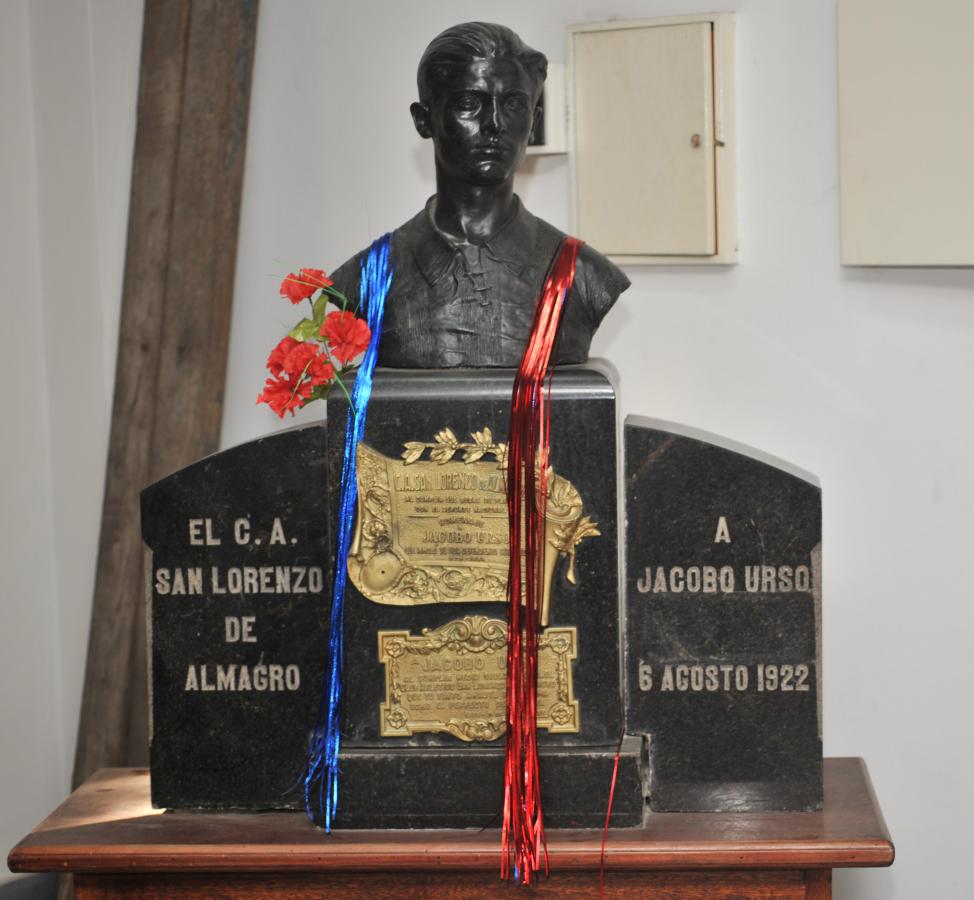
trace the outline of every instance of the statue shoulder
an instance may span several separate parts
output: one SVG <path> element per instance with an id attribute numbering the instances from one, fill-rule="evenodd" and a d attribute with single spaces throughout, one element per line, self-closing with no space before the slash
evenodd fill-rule
<path id="1" fill-rule="evenodd" d="M 581 305 L 593 328 L 597 327 L 619 297 L 631 284 L 630 280 L 620 268 L 587 243 L 583 243 L 577 258 L 575 278 L 572 294 L 576 301 Z M 560 244 L 564 234 L 550 224 L 539 219 L 539 227 L 545 231 Z"/>
<path id="2" fill-rule="evenodd" d="M 359 286 L 362 264 L 369 249 L 367 246 L 347 260 L 329 274 L 335 285 L 350 301 L 357 302 L 359 295 Z M 411 256 L 411 248 L 422 228 L 425 215 L 425 211 L 421 211 L 392 232 L 392 254 L 394 264 Z"/>
<path id="3" fill-rule="evenodd" d="M 588 244 L 584 244 L 579 252 L 576 264 L 576 285 L 580 287 L 586 299 L 586 306 L 593 315 L 595 323 L 598 324 L 624 291 L 631 285 L 630 280 L 618 266 Z"/>
<path id="4" fill-rule="evenodd" d="M 330 273 L 329 277 L 334 282 L 334 286 L 353 302 L 357 301 L 359 289 L 360 265 L 362 253 L 360 252 L 346 261 L 337 269 Z"/>

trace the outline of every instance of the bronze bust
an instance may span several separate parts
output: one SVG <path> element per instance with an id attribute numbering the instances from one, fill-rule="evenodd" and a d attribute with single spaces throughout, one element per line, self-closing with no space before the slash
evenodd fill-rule
<path id="1" fill-rule="evenodd" d="M 517 367 L 528 335 L 535 304 L 564 234 L 525 210 L 512 187 L 540 113 L 539 102 L 548 60 L 504 26 L 477 22 L 455 25 L 432 40 L 418 66 L 419 101 L 409 107 L 418 134 L 433 141 L 437 191 L 422 211 L 392 233 L 393 283 L 387 302 L 378 362 L 381 366 L 403 368 Z M 555 362 L 561 364 L 586 362 L 593 332 L 630 281 L 616 266 L 586 244 L 578 255 L 574 285 L 566 301 Z M 353 301 L 358 297 L 360 254 L 332 273 L 337 286 Z"/>

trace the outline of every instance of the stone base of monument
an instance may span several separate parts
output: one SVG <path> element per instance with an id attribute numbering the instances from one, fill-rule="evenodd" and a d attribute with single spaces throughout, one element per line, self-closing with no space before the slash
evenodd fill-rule
<path id="1" fill-rule="evenodd" d="M 539 650 L 538 731 L 545 817 L 550 828 L 603 825 L 617 742 L 625 730 L 612 823 L 617 827 L 639 825 L 646 797 L 650 811 L 812 810 L 821 807 L 821 494 L 813 477 L 765 454 L 683 426 L 634 418 L 627 421 L 625 459 L 626 532 L 624 654 L 620 654 L 615 393 L 610 380 L 594 366 L 559 369 L 552 387 L 552 476 L 545 601 Z M 346 687 L 338 825 L 353 828 L 487 827 L 499 823 L 505 722 L 507 521 L 504 483 L 506 434 L 512 371 L 378 372 L 364 440 L 358 449 L 359 495 L 346 601 Z M 346 408 L 340 392 L 328 400 L 328 423 L 283 432 L 207 457 L 142 492 L 151 648 L 152 799 L 155 806 L 221 809 L 300 809 L 308 740 L 320 702 L 334 549 L 335 509 Z"/>
<path id="2" fill-rule="evenodd" d="M 455 753 L 448 749 L 355 749 L 341 753 L 342 778 L 337 828 L 487 828 L 500 826 L 500 805 L 503 794 L 503 749 L 494 747 Z M 617 747 L 589 748 L 544 748 L 539 753 L 544 819 L 547 828 L 600 828 L 604 826 Z M 641 740 L 629 736 L 622 744 L 611 819 L 612 828 L 640 826 L 644 807 L 640 762 Z"/>
<path id="3" fill-rule="evenodd" d="M 347 827 L 485 827 L 499 822 L 505 722 L 507 533 L 506 444 L 514 371 L 492 369 L 443 371 L 378 370 L 375 377 L 364 438 L 358 449 L 359 504 L 349 560 L 346 599 L 346 710 L 338 824 Z M 547 585 L 539 653 L 538 734 L 545 820 L 550 827 L 600 827 L 604 822 L 616 746 L 622 732 L 618 571 L 616 398 L 611 378 L 598 365 L 559 368 L 551 387 L 551 486 L 548 507 Z M 614 824 L 639 825 L 643 806 L 639 739 L 632 739 L 621 754 Z M 347 404 L 343 392 L 332 391 L 328 403 L 329 482 L 339 479 Z"/>

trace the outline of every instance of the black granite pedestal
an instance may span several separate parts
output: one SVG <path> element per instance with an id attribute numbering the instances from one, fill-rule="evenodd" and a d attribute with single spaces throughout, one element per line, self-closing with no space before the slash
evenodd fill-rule
<path id="1" fill-rule="evenodd" d="M 387 532 L 357 554 L 354 541 L 351 556 L 363 559 L 360 578 L 350 577 L 346 597 L 346 700 L 345 747 L 402 747 L 449 746 L 461 750 L 483 742 L 481 734 L 466 742 L 444 729 L 422 729 L 394 738 L 384 736 L 380 710 L 387 696 L 386 669 L 380 659 L 378 632 L 407 632 L 412 636 L 470 618 L 506 619 L 507 518 L 503 467 L 494 451 L 465 462 L 477 435 L 489 434 L 494 447 L 505 444 L 514 372 L 507 370 L 414 371 L 377 370 L 363 440 L 369 455 L 359 452 L 360 516 L 367 527 Z M 561 731 L 542 729 L 538 737 L 544 746 L 615 745 L 621 733 L 615 407 L 614 389 L 606 376 L 593 368 L 558 369 L 551 390 L 551 463 L 555 473 L 577 490 L 575 501 L 597 531 L 575 546 L 574 584 L 568 580 L 570 560 L 548 545 L 553 568 L 548 628 L 575 628 L 575 658 L 571 665 L 573 695 L 580 708 L 576 726 Z M 337 483 L 340 473 L 347 402 L 343 393 L 333 389 L 328 402 L 328 441 L 329 481 Z M 465 662 L 484 663 L 503 675 L 505 650 L 500 646 L 483 654 L 465 653 Z M 417 460 L 407 463 L 403 454 L 420 451 L 416 444 L 429 444 Z M 449 431 L 457 446 L 454 450 L 436 438 Z M 362 472 L 382 466 L 381 483 Z M 333 534 L 337 496 L 331 504 Z M 367 572 L 377 570 L 371 590 Z M 451 594 L 451 577 L 459 584 Z"/>
<path id="2" fill-rule="evenodd" d="M 346 604 L 346 706 L 338 825 L 357 827 L 451 827 L 492 821 L 502 795 L 507 541 L 503 456 L 514 372 L 509 370 L 377 371 L 359 461 L 358 525 L 352 548 Z M 543 642 L 539 698 L 539 740 L 546 821 L 553 825 L 597 826 L 604 818 L 616 747 L 621 734 L 615 396 L 610 378 L 594 367 L 558 368 L 551 391 L 551 464 L 556 476 L 548 512 L 556 506 L 548 550 L 551 584 Z M 642 812 L 638 741 L 625 744 L 615 820 L 619 825 L 638 825 Z M 334 482 L 340 469 L 347 402 L 342 392 L 332 391 L 328 404 L 329 476 Z"/>

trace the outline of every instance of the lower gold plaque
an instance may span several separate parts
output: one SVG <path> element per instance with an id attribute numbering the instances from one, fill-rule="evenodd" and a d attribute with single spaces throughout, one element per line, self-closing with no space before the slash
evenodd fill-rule
<path id="1" fill-rule="evenodd" d="M 407 631 L 378 631 L 379 660 L 386 666 L 386 700 L 380 706 L 380 732 L 383 737 L 406 737 L 418 732 L 450 733 L 465 741 L 491 741 L 505 733 L 505 697 L 507 626 L 504 621 L 476 615 L 454 620 L 434 630 L 424 629 L 421 635 L 412 635 Z M 543 630 L 539 640 L 538 701 L 537 726 L 553 733 L 579 733 L 579 702 L 574 699 L 571 662 L 577 657 L 576 627 L 554 627 Z"/>

